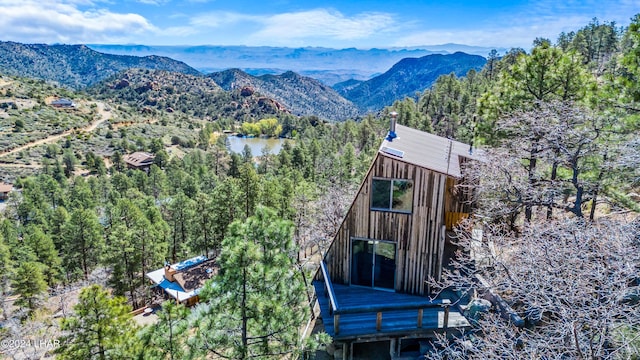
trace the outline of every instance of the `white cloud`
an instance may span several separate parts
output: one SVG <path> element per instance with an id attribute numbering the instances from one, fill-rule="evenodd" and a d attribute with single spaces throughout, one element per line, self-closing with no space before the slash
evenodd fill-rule
<path id="1" fill-rule="evenodd" d="M 394 20 L 391 15 L 384 13 L 362 13 L 351 16 L 346 16 L 339 12 L 325 9 L 314 9 L 314 10 L 266 15 L 256 15 L 231 12 L 214 12 L 200 15 L 191 19 L 190 24 L 197 28 L 218 28 L 222 30 L 226 30 L 235 25 L 242 32 L 237 38 L 242 40 L 244 44 L 251 45 L 277 44 L 290 45 L 296 43 L 305 43 L 305 40 L 312 39 L 326 42 L 356 40 L 366 39 L 387 31 L 393 26 Z"/>
<path id="2" fill-rule="evenodd" d="M 391 15 L 383 13 L 361 13 L 351 17 L 345 16 L 339 12 L 322 9 L 317 9 L 309 11 L 279 14 L 264 19 L 264 28 L 251 36 L 260 39 L 297 39 L 326 37 L 338 40 L 353 40 L 367 38 L 380 32 L 387 31 L 394 21 Z"/>
<path id="3" fill-rule="evenodd" d="M 167 1 L 169 0 L 137 0 L 137 2 L 148 5 L 163 5 L 169 2 Z"/>
<path id="4" fill-rule="evenodd" d="M 128 40 L 133 35 L 156 31 L 158 30 L 143 17 L 137 14 L 125 13 L 115 13 L 105 9 L 91 7 L 82 11 L 79 6 L 92 4 L 86 1 L 73 0 L 64 2 L 47 0 L 42 1 L 26 0 L 0 0 L 0 33 L 4 40 L 9 39 L 28 43 L 39 42 L 49 43 L 53 42 L 68 43 L 113 42 Z"/>

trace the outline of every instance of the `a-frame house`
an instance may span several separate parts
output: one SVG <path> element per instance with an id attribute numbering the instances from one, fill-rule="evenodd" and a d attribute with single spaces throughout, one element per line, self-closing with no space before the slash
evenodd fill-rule
<path id="1" fill-rule="evenodd" d="M 410 340 L 432 336 L 434 332 L 450 331 L 470 325 L 450 299 L 432 299 L 427 279 L 440 279 L 445 259 L 447 232 L 461 219 L 468 216 L 471 210 L 469 187 L 456 186 L 465 181 L 461 169 L 463 163 L 478 157 L 469 145 L 399 125 L 392 119 L 389 134 L 382 143 L 364 180 L 325 256 L 314 282 L 326 331 L 334 338 L 334 344 L 343 345 L 344 355 L 352 353 L 354 343 L 373 341 L 389 341 L 389 354 L 398 355 Z"/>

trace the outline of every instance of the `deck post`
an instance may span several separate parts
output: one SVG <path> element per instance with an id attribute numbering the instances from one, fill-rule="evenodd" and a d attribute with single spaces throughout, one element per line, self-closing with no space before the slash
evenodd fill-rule
<path id="1" fill-rule="evenodd" d="M 422 328 L 423 318 L 423 309 L 421 308 L 418 309 L 417 322 L 417 328 Z"/>
<path id="2" fill-rule="evenodd" d="M 336 335 L 339 334 L 339 327 L 340 315 L 338 314 L 334 314 L 334 332 Z"/>
<path id="3" fill-rule="evenodd" d="M 443 327 L 445 330 L 448 328 L 448 321 L 450 308 L 449 304 L 446 304 L 444 308 L 444 312 Z"/>
<path id="4" fill-rule="evenodd" d="M 382 320 L 382 312 L 378 311 L 376 317 L 376 330 L 379 331 L 381 330 Z"/>
<path id="5" fill-rule="evenodd" d="M 398 340 L 395 338 L 391 338 L 390 341 L 390 352 L 389 352 L 391 359 L 395 359 L 398 355 L 397 350 L 397 344 Z"/>

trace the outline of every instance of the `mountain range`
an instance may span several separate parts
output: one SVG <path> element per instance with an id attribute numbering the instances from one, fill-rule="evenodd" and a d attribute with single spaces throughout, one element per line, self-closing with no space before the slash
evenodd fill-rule
<path id="1" fill-rule="evenodd" d="M 90 44 L 89 47 L 102 53 L 140 56 L 159 55 L 182 61 L 204 73 L 217 72 L 232 68 L 238 68 L 251 75 L 280 74 L 290 71 L 319 80 L 330 86 L 349 79 L 368 80 L 385 72 L 402 59 L 412 57 L 416 58 L 432 54 L 451 54 L 459 52 L 486 57 L 492 48 L 453 44 L 433 45 L 409 48 L 382 48 L 360 49 L 353 48 L 337 49 L 318 47 L 305 47 L 295 48 L 262 46 L 258 47 L 244 46 L 165 46 Z M 502 54 L 508 49 L 495 49 Z"/>
<path id="2" fill-rule="evenodd" d="M 53 81 L 72 88 L 79 89 L 92 84 L 126 69 L 135 68 L 155 69 L 179 72 L 194 75 L 200 74 L 197 70 L 182 62 L 166 57 L 154 55 L 143 56 L 145 57 L 116 55 L 100 53 L 84 45 L 61 45 L 27 44 L 12 42 L 0 42 L 0 73 L 16 76 L 29 77 Z"/>
<path id="3" fill-rule="evenodd" d="M 0 42 L 0 73 L 10 75 L 36 78 L 54 82 L 70 88 L 81 89 L 98 84 L 107 79 L 112 82 L 124 80 L 133 73 L 122 75 L 124 71 L 135 69 L 162 70 L 168 73 L 160 73 L 176 82 L 173 87 L 187 92 L 197 89 L 220 87 L 228 92 L 242 92 L 256 96 L 262 105 L 299 116 L 314 116 L 335 121 L 356 118 L 369 112 L 375 112 L 407 96 L 412 96 L 430 87 L 440 75 L 454 73 L 459 76 L 464 76 L 469 69 L 481 69 L 486 60 L 481 56 L 462 53 L 446 54 L 431 54 L 419 57 L 405 57 L 380 74 L 365 80 L 351 79 L 334 84 L 333 88 L 317 79 L 289 70 L 279 74 L 271 74 L 261 68 L 254 48 L 247 48 L 247 61 L 255 60 L 257 76 L 236 68 L 212 73 L 206 75 L 183 62 L 168 57 L 155 55 L 138 56 L 107 54 L 94 50 L 84 45 L 52 45 Z M 303 48 L 284 54 L 277 50 L 272 57 L 282 56 L 290 60 L 297 58 L 297 68 L 305 67 L 307 72 L 330 72 L 335 70 L 315 70 L 324 54 L 327 66 L 341 63 L 337 59 L 346 54 L 356 53 L 361 50 L 348 49 L 319 52 L 317 48 Z M 369 72 L 376 67 L 360 63 L 351 65 L 354 71 Z M 371 49 L 364 58 L 388 56 L 391 52 Z M 117 92 L 111 95 L 132 96 L 129 90 Z M 150 103 L 158 102 L 169 107 L 164 99 L 154 99 Z M 398 50 L 397 54 L 413 54 L 412 50 Z M 219 104 L 237 101 L 230 98 L 223 101 L 214 101 Z M 169 75 L 170 73 L 181 73 L 191 77 Z M 149 87 L 159 80 L 148 79 Z M 101 88 L 107 91 L 110 87 L 103 84 Z M 137 85 L 136 89 L 144 89 L 145 85 Z M 269 49 L 257 48 L 263 53 Z M 306 63 L 311 57 L 317 60 Z M 211 116 L 209 108 L 206 116 Z"/>

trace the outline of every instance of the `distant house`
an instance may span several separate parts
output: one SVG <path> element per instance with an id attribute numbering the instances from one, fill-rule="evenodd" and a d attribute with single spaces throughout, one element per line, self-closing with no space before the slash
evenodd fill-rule
<path id="1" fill-rule="evenodd" d="M 154 163 L 155 155 L 145 152 L 135 152 L 124 157 L 125 164 L 126 162 L 128 168 L 142 170 L 148 172 L 150 168 L 150 166 Z"/>
<path id="2" fill-rule="evenodd" d="M 435 333 L 449 334 L 469 327 L 469 323 L 459 308 L 455 294 L 432 294 L 428 280 L 440 279 L 443 267 L 448 263 L 447 254 L 453 253 L 449 230 L 472 212 L 472 187 L 457 187 L 466 182 L 461 169 L 464 162 L 478 159 L 477 152 L 472 152 L 469 145 L 396 124 L 393 118 L 389 134 L 382 143 L 359 190 L 321 263 L 321 267 L 314 281 L 325 329 L 333 337 L 335 346 L 342 347 L 343 356 L 353 355 L 358 344 L 373 341 L 386 342 L 390 353 L 397 356 L 406 349 L 416 345 L 416 341 L 433 337 Z"/>
<path id="3" fill-rule="evenodd" d="M 162 268 L 146 274 L 153 284 L 153 287 L 157 289 L 173 299 L 178 303 L 188 306 L 195 305 L 198 301 L 198 295 L 206 280 L 212 278 L 218 271 L 218 267 L 214 259 L 209 259 L 204 256 L 199 256 L 171 265 L 167 264 Z"/>
<path id="4" fill-rule="evenodd" d="M 53 101 L 51 103 L 52 106 L 58 108 L 73 108 L 75 107 L 75 103 L 74 102 L 70 100 L 65 98 L 61 98 Z"/>
<path id="5" fill-rule="evenodd" d="M 7 200 L 10 192 L 12 191 L 13 187 L 11 184 L 1 183 L 0 184 L 0 200 Z"/>

